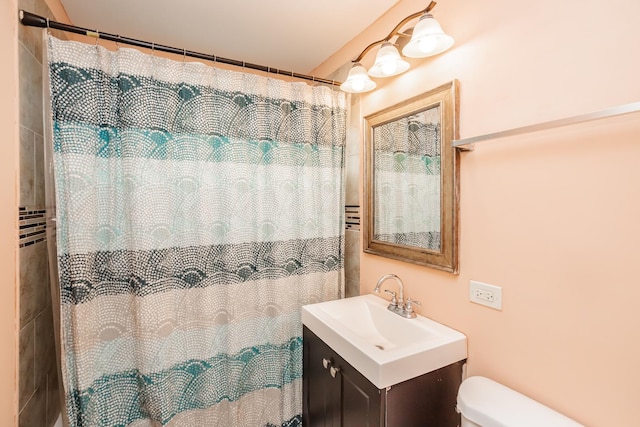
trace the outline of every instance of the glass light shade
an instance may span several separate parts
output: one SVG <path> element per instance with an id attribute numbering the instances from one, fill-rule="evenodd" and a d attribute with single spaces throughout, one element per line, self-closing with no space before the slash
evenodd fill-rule
<path id="1" fill-rule="evenodd" d="M 408 70 L 410 66 L 410 64 L 402 59 L 396 47 L 391 43 L 385 42 L 378 51 L 374 65 L 369 69 L 368 74 L 374 77 L 388 77 L 400 74 Z"/>
<path id="2" fill-rule="evenodd" d="M 420 18 L 413 31 L 411 39 L 403 49 L 403 55 L 407 57 L 416 58 L 426 57 L 435 55 L 445 51 L 453 45 L 454 39 L 450 36 L 444 33 L 438 21 L 430 14 L 425 14 Z"/>
<path id="3" fill-rule="evenodd" d="M 342 91 L 352 93 L 358 93 L 367 92 L 375 89 L 376 85 L 369 77 L 365 68 L 359 63 L 355 63 L 350 70 L 346 80 L 340 87 Z"/>

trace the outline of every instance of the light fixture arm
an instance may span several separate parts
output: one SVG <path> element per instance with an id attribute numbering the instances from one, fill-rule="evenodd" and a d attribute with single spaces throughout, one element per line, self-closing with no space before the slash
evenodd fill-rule
<path id="1" fill-rule="evenodd" d="M 410 15 L 405 18 L 388 34 L 386 38 L 377 41 L 372 43 L 363 50 L 356 59 L 351 62 L 356 63 L 361 61 L 366 54 L 374 47 L 387 41 L 391 38 L 396 35 L 403 36 L 409 36 L 405 34 L 400 32 L 400 29 L 410 21 L 423 15 L 431 11 L 436 5 L 436 1 L 431 1 L 425 9 Z"/>

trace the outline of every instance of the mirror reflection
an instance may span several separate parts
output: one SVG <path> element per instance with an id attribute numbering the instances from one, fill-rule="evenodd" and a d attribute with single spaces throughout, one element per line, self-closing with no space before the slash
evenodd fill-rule
<path id="1" fill-rule="evenodd" d="M 374 240 L 430 249 L 439 251 L 441 247 L 440 234 L 441 219 L 440 215 L 441 179 L 440 154 L 440 105 L 436 104 L 425 110 L 373 128 L 374 154 L 374 219 Z"/>

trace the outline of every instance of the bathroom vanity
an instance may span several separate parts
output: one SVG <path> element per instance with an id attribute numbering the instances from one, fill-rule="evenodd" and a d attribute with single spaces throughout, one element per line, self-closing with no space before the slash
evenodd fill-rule
<path id="1" fill-rule="evenodd" d="M 311 427 L 422 427 L 426 426 L 449 427 L 458 427 L 461 418 L 455 409 L 457 392 L 461 382 L 463 361 L 459 361 L 442 368 L 392 386 L 379 389 L 305 326 L 303 334 L 304 347 L 303 378 L 303 425 Z"/>
<path id="2" fill-rule="evenodd" d="M 387 301 L 373 294 L 304 306 L 302 312 L 303 332 L 303 424 L 307 427 L 405 427 L 420 426 L 457 427 L 461 419 L 455 409 L 457 392 L 462 379 L 462 368 L 466 358 L 466 337 L 459 332 L 421 316 L 414 319 L 405 319 L 387 310 Z"/>

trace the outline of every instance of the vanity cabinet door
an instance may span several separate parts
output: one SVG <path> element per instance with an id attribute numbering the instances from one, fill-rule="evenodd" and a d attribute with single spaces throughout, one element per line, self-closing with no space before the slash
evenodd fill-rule
<path id="1" fill-rule="evenodd" d="M 303 426 L 308 427 L 381 427 L 383 422 L 382 402 L 383 398 L 381 391 L 377 388 L 314 334 L 305 327 L 303 334 Z M 331 367 L 333 367 L 335 376 L 332 376 Z M 322 363 L 325 359 L 330 363 Z"/>
<path id="2" fill-rule="evenodd" d="M 308 427 L 341 427 L 341 421 L 340 417 L 341 407 L 340 396 L 341 390 L 340 379 L 331 376 L 328 368 L 324 366 L 323 359 L 333 362 L 335 353 L 323 342 L 305 327 L 303 334 L 303 426 Z"/>

